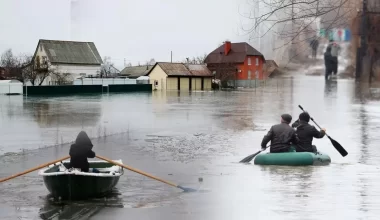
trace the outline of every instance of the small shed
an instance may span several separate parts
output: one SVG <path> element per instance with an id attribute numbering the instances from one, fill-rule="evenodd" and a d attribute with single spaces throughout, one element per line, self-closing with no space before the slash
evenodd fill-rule
<path id="1" fill-rule="evenodd" d="M 0 80 L 0 94 L 11 95 L 18 95 L 23 94 L 23 83 L 17 80 Z"/>

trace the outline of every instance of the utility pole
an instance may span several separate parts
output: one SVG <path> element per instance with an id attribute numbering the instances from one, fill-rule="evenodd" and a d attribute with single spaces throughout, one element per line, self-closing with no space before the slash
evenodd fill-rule
<path id="1" fill-rule="evenodd" d="M 171 52 L 171 64 L 172 62 L 172 50 Z"/>
<path id="2" fill-rule="evenodd" d="M 362 73 L 362 69 L 363 57 L 367 56 L 366 55 L 367 49 L 367 41 L 366 43 L 367 37 L 367 11 L 368 7 L 367 2 L 367 0 L 363 0 L 362 19 L 361 18 L 360 31 L 360 46 L 361 47 L 357 48 L 356 61 L 356 80 L 359 81 Z"/>

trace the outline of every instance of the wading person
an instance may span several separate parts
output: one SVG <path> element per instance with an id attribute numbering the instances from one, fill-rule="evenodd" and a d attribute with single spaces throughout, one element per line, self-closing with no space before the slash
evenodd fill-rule
<path id="1" fill-rule="evenodd" d="M 325 70 L 325 80 L 328 80 L 335 67 L 335 59 L 332 57 L 331 52 L 331 47 L 327 47 L 326 52 L 324 54 Z"/>
<path id="2" fill-rule="evenodd" d="M 319 131 L 313 126 L 309 124 L 310 118 L 309 114 L 306 112 L 304 112 L 299 115 L 299 119 L 292 124 L 292 128 L 296 128 L 297 137 L 299 138 L 299 142 L 296 146 L 296 151 L 299 152 L 317 152 L 317 149 L 315 145 L 312 145 L 313 138 L 315 138 L 319 139 L 324 137 L 326 129 L 323 129 Z"/>
<path id="3" fill-rule="evenodd" d="M 69 168 L 77 168 L 81 169 L 82 172 L 89 172 L 89 164 L 87 158 L 94 158 L 96 154 L 93 150 L 92 152 L 93 145 L 86 132 L 82 131 L 78 134 L 74 144 L 72 144 L 70 148 L 69 155 L 71 156 Z M 93 168 L 93 172 L 98 172 L 98 170 L 94 169 Z"/>
<path id="4" fill-rule="evenodd" d="M 316 36 L 315 36 L 313 40 L 310 42 L 310 46 L 312 50 L 312 59 L 316 59 L 317 52 L 319 44 L 319 42 Z"/>
<path id="5" fill-rule="evenodd" d="M 272 126 L 269 131 L 264 137 L 261 144 L 261 149 L 265 149 L 268 142 L 271 142 L 270 148 L 270 152 L 273 153 L 289 152 L 291 148 L 291 146 L 296 144 L 298 143 L 298 139 L 295 130 L 288 124 L 290 124 L 292 119 L 291 115 L 287 114 L 283 114 L 282 116 L 281 114 L 281 123 L 276 125 Z"/>

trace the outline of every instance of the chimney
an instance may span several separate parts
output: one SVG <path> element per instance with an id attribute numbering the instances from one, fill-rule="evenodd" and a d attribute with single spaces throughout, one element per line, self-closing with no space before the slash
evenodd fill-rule
<path id="1" fill-rule="evenodd" d="M 229 51 L 230 53 L 231 47 L 231 42 L 229 41 L 225 41 L 224 48 L 224 52 L 225 56 L 228 55 Z"/>

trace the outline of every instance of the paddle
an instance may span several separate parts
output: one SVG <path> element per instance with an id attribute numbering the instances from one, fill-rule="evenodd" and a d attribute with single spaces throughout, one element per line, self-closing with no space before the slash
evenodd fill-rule
<path id="1" fill-rule="evenodd" d="M 30 169 L 20 173 L 12 175 L 12 176 L 1 179 L 0 182 L 3 182 L 14 178 L 20 176 L 34 171 L 48 166 L 55 163 L 60 162 L 69 158 L 71 157 L 69 156 L 65 156 L 67 157 L 64 157 L 60 159 L 47 163 L 41 165 L 37 167 L 33 168 Z"/>
<path id="2" fill-rule="evenodd" d="M 187 188 L 170 182 L 159 178 L 144 172 L 131 167 L 117 162 L 113 161 L 110 159 L 100 156 L 97 155 L 96 157 L 103 160 L 113 164 L 124 168 L 129 170 L 140 174 L 148 177 L 162 182 L 167 184 L 178 188 L 181 189 L 186 192 L 192 192 L 196 191 L 195 189 Z"/>
<path id="3" fill-rule="evenodd" d="M 264 151 L 269 147 L 271 146 L 269 146 L 264 149 L 261 149 L 261 150 L 253 154 L 246 157 L 239 162 L 241 163 L 248 163 L 255 157 L 260 153 L 263 151 Z"/>
<path id="4" fill-rule="evenodd" d="M 344 157 L 348 154 L 347 152 L 338 142 L 333 139 L 326 133 L 326 135 L 330 140 L 332 144 L 339 153 Z M 311 116 L 310 119 L 321 129 L 322 129 L 314 120 Z M 301 110 L 305 112 L 305 110 L 303 109 L 301 105 L 299 105 L 299 107 Z"/>

